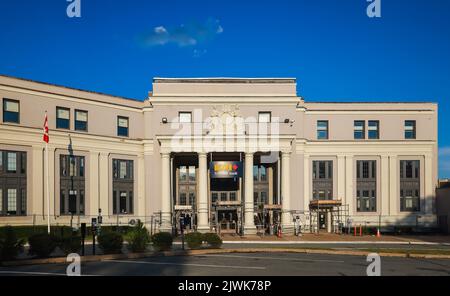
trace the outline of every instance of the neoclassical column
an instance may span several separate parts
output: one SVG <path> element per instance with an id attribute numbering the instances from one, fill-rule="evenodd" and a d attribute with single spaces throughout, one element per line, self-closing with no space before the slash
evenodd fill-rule
<path id="1" fill-rule="evenodd" d="M 244 234 L 256 234 L 256 227 L 254 223 L 254 195 L 253 172 L 253 153 L 245 153 L 245 169 L 244 184 L 245 188 L 244 192 L 245 198 L 245 204 L 244 211 L 245 215 L 244 226 Z"/>
<path id="2" fill-rule="evenodd" d="M 198 184 L 198 231 L 203 232 L 210 232 L 210 227 L 208 221 L 208 201 L 207 186 L 208 182 L 207 171 L 207 154 L 203 152 L 198 154 L 199 163 Z"/>
<path id="3" fill-rule="evenodd" d="M 281 181 L 282 209 L 282 222 L 283 232 L 286 233 L 292 232 L 294 227 L 293 223 L 293 219 L 290 211 L 292 210 L 290 204 L 291 199 L 290 168 L 290 152 L 282 152 L 281 163 L 282 166 Z"/>
<path id="4" fill-rule="evenodd" d="M 162 218 L 160 231 L 166 231 L 171 232 L 172 228 L 171 223 L 171 206 L 170 183 L 170 153 L 161 153 L 161 162 L 162 166 L 161 171 L 161 197 L 162 199 L 161 204 Z"/>

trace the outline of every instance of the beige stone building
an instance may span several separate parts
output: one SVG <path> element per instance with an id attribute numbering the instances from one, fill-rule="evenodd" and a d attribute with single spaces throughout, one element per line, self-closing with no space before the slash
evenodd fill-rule
<path id="1" fill-rule="evenodd" d="M 436 227 L 435 202 L 438 166 L 437 104 L 432 103 L 325 103 L 305 101 L 297 95 L 295 79 L 210 78 L 186 79 L 154 78 L 152 91 L 146 100 L 140 101 L 9 77 L 0 76 L 0 97 L 2 104 L 0 115 L 0 224 L 20 225 L 47 224 L 46 194 L 50 195 L 50 221 L 52 225 L 88 223 L 101 212 L 104 224 L 125 225 L 138 218 L 154 229 L 170 230 L 182 217 L 187 226 L 202 231 L 236 232 L 253 233 L 257 231 L 270 233 L 272 225 L 281 225 L 285 233 L 301 226 L 303 231 L 339 231 L 342 226 L 350 225 Z M 50 130 L 49 155 L 49 187 L 46 183 L 45 144 L 42 139 L 44 115 L 47 110 Z"/>

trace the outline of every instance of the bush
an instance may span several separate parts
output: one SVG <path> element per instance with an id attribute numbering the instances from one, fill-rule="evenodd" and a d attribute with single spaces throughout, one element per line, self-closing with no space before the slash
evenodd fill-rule
<path id="1" fill-rule="evenodd" d="M 122 234 L 113 231 L 109 232 L 103 232 L 103 230 L 101 234 L 98 238 L 99 247 L 103 250 L 104 254 L 116 254 L 121 253 L 123 244 L 123 238 Z"/>
<path id="2" fill-rule="evenodd" d="M 209 248 L 220 248 L 222 244 L 223 243 L 221 238 L 215 233 L 207 233 L 203 235 L 203 239 L 207 242 Z"/>
<path id="3" fill-rule="evenodd" d="M 146 251 L 147 245 L 150 241 L 150 237 L 147 230 L 144 226 L 142 222 L 139 221 L 135 228 L 128 234 L 129 249 L 133 252 L 142 252 Z"/>
<path id="4" fill-rule="evenodd" d="M 23 250 L 24 240 L 20 239 L 17 239 L 17 237 L 14 230 L 11 226 L 8 226 L 3 229 L 2 237 L 0 240 L 0 261 L 12 260 L 15 259 L 18 254 Z"/>
<path id="5" fill-rule="evenodd" d="M 81 247 L 81 236 L 73 235 L 69 236 L 66 236 L 59 238 L 59 242 L 58 245 L 63 252 L 67 255 L 71 253 L 77 253 L 80 251 Z"/>
<path id="6" fill-rule="evenodd" d="M 166 232 L 161 232 L 157 233 L 152 236 L 152 240 L 153 246 L 156 251 L 166 251 L 171 249 L 173 241 L 172 235 L 170 233 Z"/>
<path id="7" fill-rule="evenodd" d="M 202 245 L 204 238 L 202 234 L 198 232 L 193 232 L 185 235 L 185 240 L 187 244 L 190 249 L 199 249 Z"/>
<path id="8" fill-rule="evenodd" d="M 57 246 L 58 242 L 57 238 L 53 235 L 45 233 L 41 233 L 39 234 L 35 234 L 28 238 L 28 241 L 30 245 L 29 253 L 38 257 L 42 258 L 49 257 L 53 252 Z"/>

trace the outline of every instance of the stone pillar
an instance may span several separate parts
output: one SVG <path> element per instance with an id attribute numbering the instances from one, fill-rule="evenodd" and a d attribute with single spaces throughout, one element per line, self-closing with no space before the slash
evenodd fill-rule
<path id="1" fill-rule="evenodd" d="M 389 188 L 390 184 L 389 167 L 389 157 L 386 155 L 382 155 L 381 158 L 381 199 L 377 199 L 381 201 L 381 215 L 384 216 L 388 216 L 390 212 L 389 211 L 390 203 Z"/>
<path id="2" fill-rule="evenodd" d="M 162 164 L 161 171 L 161 197 L 162 199 L 161 204 L 162 218 L 160 231 L 172 232 L 171 213 L 171 198 L 170 191 L 171 193 L 170 186 L 170 153 L 161 153 L 161 166 Z"/>
<path id="3" fill-rule="evenodd" d="M 199 232 L 210 232 L 210 227 L 208 221 L 208 192 L 207 185 L 208 187 L 207 164 L 207 153 L 199 153 L 198 156 L 199 162 L 198 185 L 199 186 L 198 191 L 198 223 L 197 227 Z"/>
<path id="4" fill-rule="evenodd" d="M 245 153 L 245 170 L 244 183 L 245 189 L 244 193 L 245 197 L 245 208 L 244 212 L 245 214 L 244 234 L 256 234 L 256 227 L 254 223 L 254 195 L 253 172 L 253 153 Z"/>
<path id="5" fill-rule="evenodd" d="M 349 212 L 350 217 L 356 213 L 355 206 L 355 202 L 356 200 L 354 192 L 354 176 L 353 167 L 354 163 L 353 156 L 351 155 L 347 155 L 345 159 L 345 182 L 346 186 L 345 193 L 345 199 L 347 206 L 348 204 Z"/>
<path id="6" fill-rule="evenodd" d="M 398 187 L 399 174 L 400 170 L 399 169 L 398 158 L 396 155 L 392 155 L 390 156 L 389 157 L 389 179 L 390 177 L 389 184 L 389 197 L 390 195 L 389 204 L 389 216 L 393 216 L 398 214 L 400 210 L 399 206 L 400 200 L 400 191 Z"/>
<path id="7" fill-rule="evenodd" d="M 428 215 L 432 215 L 434 211 L 433 208 L 434 203 L 433 201 L 435 197 L 435 191 L 433 171 L 433 160 L 432 155 L 427 154 L 425 157 L 425 163 L 424 178 L 423 178 L 425 186 L 424 185 L 425 191 L 425 209 L 421 212 L 423 212 Z"/>
<path id="8" fill-rule="evenodd" d="M 293 221 L 293 217 L 289 211 L 292 210 L 290 204 L 291 198 L 290 191 L 290 152 L 282 152 L 282 164 L 281 183 L 282 205 L 282 225 L 284 233 L 292 233 L 294 229 Z"/>

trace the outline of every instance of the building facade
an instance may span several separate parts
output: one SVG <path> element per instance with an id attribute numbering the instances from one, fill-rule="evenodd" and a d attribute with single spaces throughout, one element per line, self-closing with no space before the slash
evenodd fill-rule
<path id="1" fill-rule="evenodd" d="M 304 231 L 335 231 L 344 225 L 407 226 L 436 227 L 435 198 L 438 168 L 437 157 L 437 105 L 433 103 L 327 103 L 305 101 L 297 95 L 295 79 L 257 79 L 235 78 L 176 79 L 154 78 L 152 91 L 144 102 L 4 76 L 0 76 L 0 98 L 2 102 L 0 119 L 0 224 L 20 225 L 47 224 L 46 193 L 50 194 L 50 220 L 53 225 L 86 222 L 99 215 L 100 208 L 104 224 L 127 224 L 139 218 L 155 230 L 170 230 L 179 223 L 181 216 L 188 227 L 204 231 L 251 233 L 270 230 L 272 225 L 280 225 L 286 233 L 301 225 Z M 49 181 L 45 179 L 46 165 L 42 128 L 45 111 L 48 115 L 50 134 L 48 157 Z"/>

